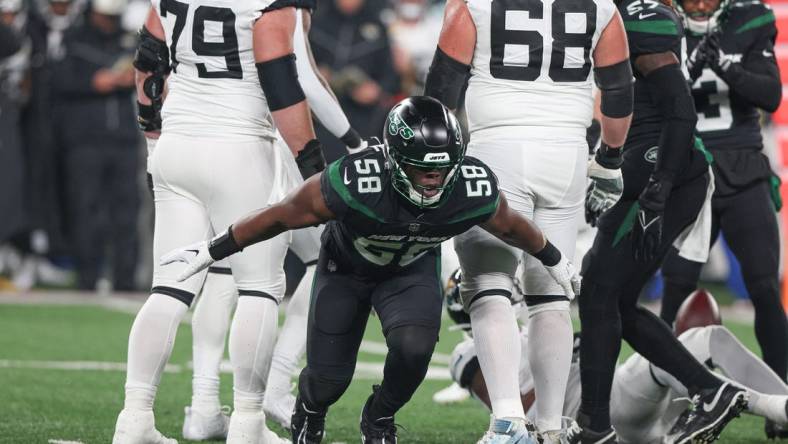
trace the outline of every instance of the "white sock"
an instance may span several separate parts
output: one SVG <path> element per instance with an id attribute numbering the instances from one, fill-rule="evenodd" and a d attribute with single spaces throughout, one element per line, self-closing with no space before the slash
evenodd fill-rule
<path id="1" fill-rule="evenodd" d="M 573 345 L 573 330 L 567 301 L 565 309 L 557 309 L 538 311 L 531 315 L 528 325 L 529 336 L 528 355 L 529 362 L 534 381 L 534 386 L 537 400 L 536 405 L 536 421 L 537 429 L 541 432 L 560 430 L 566 387 L 570 370 Z"/>
<path id="2" fill-rule="evenodd" d="M 277 397 L 290 392 L 292 378 L 299 367 L 300 361 L 305 351 L 308 313 L 312 283 L 316 269 L 316 265 L 309 265 L 306 269 L 304 274 L 286 309 L 286 317 L 274 348 L 270 372 L 267 387 L 267 396 L 273 396 Z"/>
<path id="3" fill-rule="evenodd" d="M 747 410 L 754 414 L 767 418 L 779 424 L 784 425 L 788 423 L 788 419 L 785 408 L 788 397 L 777 395 L 769 395 L 749 390 L 749 400 Z"/>
<path id="4" fill-rule="evenodd" d="M 276 333 L 278 317 L 278 307 L 275 302 L 267 298 L 251 296 L 243 296 L 239 298 L 231 328 L 229 344 L 230 358 L 233 366 L 235 403 L 235 411 L 248 411 L 252 408 L 256 408 L 258 398 L 261 407 L 266 382 L 267 380 Z M 239 399 L 243 405 L 238 404 Z"/>
<path id="5" fill-rule="evenodd" d="M 129 335 L 127 375 L 126 380 L 126 396 L 125 409 L 151 410 L 158 385 L 165 366 L 171 354 L 179 324 L 188 309 L 186 304 L 169 296 L 155 293 L 151 294 L 136 316 Z"/>
<path id="6" fill-rule="evenodd" d="M 213 273 L 208 273 L 204 286 L 192 319 L 193 345 L 193 356 L 192 407 L 205 413 L 217 412 L 221 408 L 219 396 L 220 386 L 219 370 L 224 353 L 226 336 L 230 323 L 230 315 L 237 299 L 237 292 L 232 275 Z"/>
<path id="7" fill-rule="evenodd" d="M 484 296 L 473 303 L 470 308 L 471 322 L 476 349 L 481 369 L 484 376 L 491 403 L 492 411 L 495 417 L 525 418 L 520 396 L 519 383 L 519 369 L 521 354 L 521 342 L 514 312 L 508 298 L 501 296 Z"/>

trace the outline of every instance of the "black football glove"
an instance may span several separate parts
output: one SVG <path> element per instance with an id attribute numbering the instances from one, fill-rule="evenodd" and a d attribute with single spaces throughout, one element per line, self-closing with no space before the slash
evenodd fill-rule
<path id="1" fill-rule="evenodd" d="M 635 260 L 642 263 L 649 263 L 657 258 L 662 241 L 662 235 L 665 204 L 672 188 L 671 182 L 665 179 L 659 180 L 651 177 L 646 187 L 641 194 L 638 200 L 639 206 L 632 231 L 632 245 Z"/>

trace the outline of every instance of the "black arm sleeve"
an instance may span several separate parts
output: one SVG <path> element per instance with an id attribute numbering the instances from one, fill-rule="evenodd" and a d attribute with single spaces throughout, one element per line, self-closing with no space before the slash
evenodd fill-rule
<path id="1" fill-rule="evenodd" d="M 686 159 L 688 151 L 693 147 L 693 133 L 697 119 L 694 103 L 690 90 L 678 64 L 669 64 L 653 70 L 645 76 L 651 97 L 662 113 L 664 121 L 659 141 L 658 158 L 652 175 L 655 179 L 672 181 Z"/>
<path id="2" fill-rule="evenodd" d="M 459 101 L 470 77 L 470 66 L 463 63 L 452 58 L 438 47 L 437 48 L 432 63 L 429 69 L 425 84 L 424 95 L 432 97 L 440 101 L 450 109 L 457 109 L 460 105 Z"/>
<path id="3" fill-rule="evenodd" d="M 21 40 L 13 28 L 0 22 L 0 59 L 10 56 L 17 52 L 21 47 Z"/>
<path id="4" fill-rule="evenodd" d="M 755 106 L 769 112 L 775 112 L 781 102 L 782 88 L 779 71 L 774 54 L 773 36 L 764 36 L 749 50 L 743 64 L 733 64 L 725 74 L 725 80 L 731 90 Z"/>

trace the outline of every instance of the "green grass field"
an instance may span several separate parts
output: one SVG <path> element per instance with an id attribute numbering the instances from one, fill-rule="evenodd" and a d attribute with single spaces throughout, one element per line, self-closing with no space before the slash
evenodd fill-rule
<path id="1" fill-rule="evenodd" d="M 128 333 L 133 319 L 132 315 L 93 306 L 67 305 L 0 305 L 0 443 L 55 443 L 59 441 L 76 441 L 84 443 L 110 443 L 116 414 L 122 408 L 125 371 L 121 369 L 97 370 L 80 370 L 28 368 L 43 361 L 109 363 L 125 363 Z M 439 406 L 431 401 L 432 394 L 447 385 L 448 381 L 428 380 L 419 388 L 412 401 L 397 415 L 397 422 L 405 427 L 399 432 L 402 443 L 473 443 L 488 426 L 488 413 L 477 401 L 471 400 L 449 406 Z M 163 376 L 155 408 L 158 428 L 166 435 L 179 439 L 184 407 L 190 402 L 190 372 L 187 365 L 191 354 L 191 332 L 188 324 L 180 327 L 171 362 L 175 367 Z M 359 443 L 357 423 L 360 410 L 374 380 L 355 379 L 347 393 L 330 411 L 325 442 Z M 724 432 L 720 443 L 755 443 L 764 441 L 763 420 L 746 415 L 736 421 Z M 461 333 L 447 329 L 451 322 L 445 321 L 436 352 L 449 354 L 461 337 Z M 750 326 L 730 324 L 730 328 L 750 347 L 756 346 Z M 382 342 L 379 323 L 373 319 L 369 323 L 365 339 Z M 231 405 L 231 376 L 224 374 L 222 378 L 222 402 Z M 382 363 L 383 356 L 367 352 L 360 355 L 360 361 Z M 270 424 L 277 433 L 285 433 L 277 426 Z M 625 347 L 622 357 L 632 352 Z"/>

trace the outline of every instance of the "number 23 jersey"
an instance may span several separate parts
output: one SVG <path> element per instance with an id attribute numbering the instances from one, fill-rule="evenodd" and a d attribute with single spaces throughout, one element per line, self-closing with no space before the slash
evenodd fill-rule
<path id="1" fill-rule="evenodd" d="M 274 0 L 151 0 L 152 5 L 158 14 L 165 31 L 172 69 L 168 82 L 168 93 L 162 110 L 163 132 L 213 137 L 252 136 L 274 137 L 273 122 L 258 79 L 253 52 L 253 26 L 264 10 L 272 4 Z"/>
<path id="2" fill-rule="evenodd" d="M 481 130 L 505 127 L 522 127 L 573 128 L 583 135 L 592 118 L 592 55 L 601 34 L 615 13 L 615 6 L 611 0 L 467 0 L 467 4 L 476 28 L 476 42 L 465 104 L 471 133 Z"/>
<path id="3" fill-rule="evenodd" d="M 499 196 L 496 178 L 488 167 L 477 159 L 466 156 L 456 172 L 458 176 L 453 188 L 444 192 L 441 206 L 421 209 L 409 202 L 394 189 L 383 152 L 376 147 L 343 157 L 328 166 L 321 178 L 321 188 L 326 205 L 335 214 L 335 219 L 327 223 L 323 236 L 324 249 L 343 270 L 373 277 L 383 277 L 413 264 L 447 240 L 491 218 L 497 209 Z"/>

